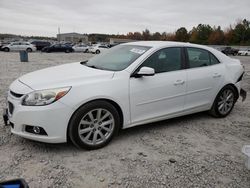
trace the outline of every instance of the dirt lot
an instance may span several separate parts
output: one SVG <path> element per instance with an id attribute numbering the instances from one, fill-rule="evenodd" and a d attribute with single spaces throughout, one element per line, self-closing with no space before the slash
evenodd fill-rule
<path id="1" fill-rule="evenodd" d="M 229 187 L 250 188 L 250 172 L 244 166 L 244 155 L 240 152 L 243 144 L 250 144 L 250 97 L 243 103 L 239 100 L 231 114 L 225 119 L 216 119 L 205 113 L 201 113 L 124 130 L 105 148 L 94 151 L 79 150 L 70 144 L 45 144 L 27 140 L 11 134 L 9 127 L 4 127 L 2 119 L 0 121 L 0 181 L 20 177 L 25 178 L 32 188 L 57 187 Z M 55 65 L 87 59 L 93 55 L 78 53 L 67 54 L 61 53 L 53 53 L 49 54 L 35 53 L 29 54 L 30 63 L 19 63 L 19 53 L 8 53 L 0 52 L 0 114 L 5 103 L 4 97 L 10 83 L 18 77 L 28 72 Z M 241 59 L 246 69 L 243 86 L 250 94 L 250 57 L 235 57 Z"/>

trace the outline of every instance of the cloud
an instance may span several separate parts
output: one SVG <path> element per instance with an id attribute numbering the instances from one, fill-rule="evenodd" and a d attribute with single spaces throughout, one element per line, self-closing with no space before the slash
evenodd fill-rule
<path id="1" fill-rule="evenodd" d="M 134 1 L 114 0 L 98 0 L 88 1 L 76 0 L 72 1 L 62 0 L 45 0 L 41 1 L 35 0 L 27 0 L 23 1 L 17 0 L 0 0 L 0 33 L 12 33 L 26 35 L 34 35 L 55 36 L 59 26 L 63 32 L 96 33 L 110 33 L 115 34 L 120 33 L 126 33 L 130 31 L 141 31 L 147 28 L 153 32 L 172 32 L 183 26 L 189 29 L 201 23 L 213 25 L 219 25 L 223 28 L 239 19 L 245 18 L 250 20 L 250 12 L 249 14 L 250 0 L 244 0 L 239 1 L 231 0 L 191 0 L 187 1 L 175 0 L 138 0 Z"/>

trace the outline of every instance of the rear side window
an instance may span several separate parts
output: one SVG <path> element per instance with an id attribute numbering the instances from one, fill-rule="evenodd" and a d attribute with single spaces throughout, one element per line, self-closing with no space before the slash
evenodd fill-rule
<path id="1" fill-rule="evenodd" d="M 220 63 L 216 57 L 212 54 L 210 52 L 210 61 L 211 65 L 219 64 Z"/>
<path id="2" fill-rule="evenodd" d="M 187 52 L 189 65 L 189 68 L 193 68 L 206 66 L 210 65 L 210 61 L 209 52 L 205 50 L 196 48 L 187 48 Z"/>
<path id="3" fill-rule="evenodd" d="M 144 62 L 140 67 L 150 67 L 154 69 L 156 74 L 157 73 L 168 72 L 178 70 L 182 69 L 181 68 L 182 63 L 181 56 L 181 48 L 177 47 L 172 47 L 174 48 L 168 48 L 162 49 L 156 52 L 152 55 L 146 60 Z"/>

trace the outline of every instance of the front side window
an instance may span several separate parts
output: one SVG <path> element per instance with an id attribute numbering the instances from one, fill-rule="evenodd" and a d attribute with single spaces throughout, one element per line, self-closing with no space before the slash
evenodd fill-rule
<path id="1" fill-rule="evenodd" d="M 130 65 L 138 58 L 142 55 L 148 50 L 150 49 L 150 47 L 133 45 L 120 45 L 107 50 L 107 52 L 106 53 L 102 53 L 89 60 L 86 64 L 86 66 L 93 67 L 106 70 L 119 71 L 120 71 L 126 68 Z"/>
<path id="2" fill-rule="evenodd" d="M 193 68 L 206 66 L 210 65 L 210 63 L 209 52 L 205 50 L 196 48 L 187 48 L 188 60 L 189 64 L 189 68 Z"/>
<path id="3" fill-rule="evenodd" d="M 144 67 L 149 67 L 154 69 L 156 74 L 157 73 L 167 72 L 171 71 L 180 70 L 182 66 L 181 53 L 181 48 L 177 47 L 170 47 L 172 48 L 168 48 L 162 49 L 156 52 L 147 59 L 139 68 Z"/>

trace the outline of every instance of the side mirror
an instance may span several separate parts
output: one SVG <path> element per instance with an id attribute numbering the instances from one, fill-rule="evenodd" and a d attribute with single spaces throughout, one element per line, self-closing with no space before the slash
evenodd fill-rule
<path id="1" fill-rule="evenodd" d="M 137 77 L 147 76 L 151 76 L 155 75 L 155 70 L 153 68 L 147 67 L 142 67 L 138 72 L 134 74 L 134 77 L 139 78 Z"/>

